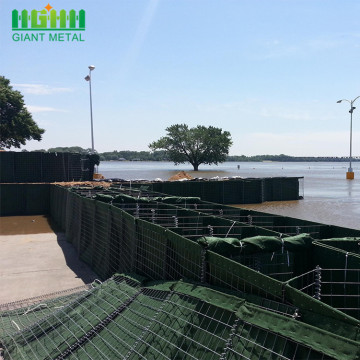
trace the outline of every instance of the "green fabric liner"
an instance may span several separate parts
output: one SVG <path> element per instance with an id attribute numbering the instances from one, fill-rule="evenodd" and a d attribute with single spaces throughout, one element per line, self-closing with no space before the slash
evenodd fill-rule
<path id="1" fill-rule="evenodd" d="M 112 202 L 115 204 L 118 203 L 147 203 L 151 201 L 148 198 L 142 197 L 139 198 L 124 194 L 115 195 Z"/>
<path id="2" fill-rule="evenodd" d="M 345 265 L 347 269 L 359 269 L 360 259 L 360 254 L 355 254 L 329 245 L 318 241 L 313 243 L 313 252 L 314 262 L 322 268 L 327 269 L 345 269 Z"/>
<path id="3" fill-rule="evenodd" d="M 335 335 L 331 328 L 327 331 L 316 327 L 288 317 L 268 311 L 246 301 L 242 298 L 233 295 L 229 295 L 219 291 L 182 281 L 176 282 L 162 282 L 152 285 L 146 285 L 146 288 L 155 289 L 165 291 L 173 291 L 191 296 L 216 306 L 236 313 L 236 316 L 243 320 L 260 327 L 277 333 L 310 347 L 317 351 L 322 352 L 337 359 L 341 352 L 343 359 L 354 359 L 360 356 L 359 328 L 358 326 L 353 339 L 346 338 L 346 332 L 349 336 L 349 327 L 343 336 Z M 326 322 L 331 322 L 333 327 L 338 327 L 341 323 L 332 321 L 328 317 Z M 342 324 L 344 327 L 349 324 Z"/>
<path id="4" fill-rule="evenodd" d="M 152 278 L 166 278 L 166 263 L 167 259 L 166 255 L 168 244 L 166 233 L 166 229 L 158 225 L 156 225 L 140 219 L 136 219 L 137 239 L 138 239 L 137 256 L 138 261 L 136 267 L 143 274 Z"/>
<path id="5" fill-rule="evenodd" d="M 233 315 L 239 319 L 262 329 L 263 335 L 267 337 L 267 331 L 273 332 L 336 359 L 359 359 L 360 343 L 351 339 L 337 335 L 320 327 L 302 323 L 301 321 L 270 312 L 246 301 L 240 297 L 226 294 L 210 288 L 182 281 L 146 283 L 144 278 L 129 275 L 124 278 L 130 280 L 133 286 L 123 281 L 119 284 L 112 279 L 96 287 L 92 292 L 80 296 L 81 300 L 67 306 L 55 315 L 44 314 L 45 318 L 35 319 L 34 323 L 20 333 L 15 333 L 10 337 L 5 336 L 1 342 L 14 359 L 31 358 L 34 350 L 32 341 L 36 347 L 37 359 L 54 358 L 64 351 L 94 327 L 117 307 L 125 303 L 130 296 L 136 294 L 140 287 L 151 290 L 173 293 L 167 304 L 162 297 L 152 299 L 144 294 L 139 294 L 139 300 L 126 306 L 124 314 L 131 318 L 138 326 L 131 325 L 121 314 L 105 327 L 112 331 L 120 331 L 114 323 L 122 324 L 122 328 L 127 329 L 128 333 L 120 332 L 119 334 L 125 344 L 135 344 L 136 339 L 142 335 L 144 329 L 152 330 L 146 336 L 146 342 L 152 344 L 151 349 L 140 342 L 137 352 L 148 358 L 155 357 L 154 349 L 161 349 L 158 359 L 166 355 L 171 357 L 178 341 L 188 343 L 183 348 L 198 358 L 204 356 L 204 349 L 194 346 L 193 341 L 206 344 L 219 353 L 230 335 L 228 331 L 223 334 L 222 341 L 211 341 L 217 330 L 221 331 L 221 324 L 216 322 L 216 314 L 221 309 L 230 312 L 228 316 L 230 326 L 234 323 Z M 86 347 L 86 354 L 92 354 L 93 348 L 92 344 L 101 344 L 104 338 L 125 355 L 129 349 L 119 345 L 119 341 L 109 336 L 109 331 L 103 330 L 93 338 L 80 347 Z M 191 339 L 183 338 L 195 324 L 201 327 L 193 332 Z M 157 321 L 153 322 L 134 314 L 131 309 L 136 310 L 137 315 L 144 313 L 150 320 L 157 316 Z M 72 355 L 80 359 L 85 358 L 84 352 L 80 350 Z M 240 350 L 252 353 L 247 346 L 240 344 Z M 253 339 L 257 343 L 258 336 L 248 333 L 247 338 Z M 103 351 L 111 357 L 111 348 L 105 347 Z M 166 313 L 178 320 L 173 324 Z M 185 320 L 189 322 L 185 330 L 182 326 Z M 180 295 L 189 296 L 197 301 L 192 301 Z M 163 302 L 164 308 L 159 313 L 158 309 Z M 212 308 L 204 307 L 203 303 L 211 304 Z M 177 306 L 186 306 L 180 312 Z M 145 305 L 151 305 L 155 309 L 150 309 Z M 178 331 L 177 337 L 171 332 Z M 79 325 L 74 327 L 72 321 Z M 333 323 L 334 328 L 340 325 Z M 265 348 L 261 352 L 268 353 Z M 252 354 L 251 358 L 255 358 L 256 354 Z M 209 314 L 215 321 L 208 318 Z M 240 329 L 235 329 L 236 335 Z M 105 294 L 111 295 L 108 299 Z M 46 335 L 42 332 L 47 329 Z M 50 342 L 48 336 L 52 337 Z"/>
<path id="6" fill-rule="evenodd" d="M 202 246 L 223 256 L 233 256 L 263 252 L 274 252 L 282 249 L 294 252 L 299 251 L 307 251 L 311 246 L 313 239 L 307 234 L 301 234 L 295 236 L 283 238 L 272 236 L 258 236 L 243 238 L 240 240 L 236 238 L 230 238 L 210 237 L 206 236 L 200 238 L 196 241 Z"/>
<path id="7" fill-rule="evenodd" d="M 242 290 L 244 285 L 250 292 L 250 288 L 256 287 L 258 292 L 263 293 L 267 293 L 279 299 L 281 299 L 283 295 L 282 290 L 283 283 L 260 273 L 243 265 L 210 251 L 206 253 L 209 269 L 209 282 L 213 285 L 218 285 L 222 287 L 228 287 L 232 288 L 232 280 Z"/>
<path id="8" fill-rule="evenodd" d="M 111 279 L 100 285 L 92 292 L 81 296 L 82 301 L 75 301 L 83 306 L 67 306 L 61 311 L 64 315 L 45 314 L 46 319 L 34 319 L 34 325 L 10 338 L 6 337 L 2 339 L 2 343 L 10 353 L 14 352 L 26 358 L 31 357 L 32 351 L 32 341 L 35 341 L 38 358 L 45 359 L 49 353 L 53 359 L 68 347 L 75 343 L 73 332 L 79 338 L 93 327 L 108 314 L 114 310 L 114 306 L 118 306 L 125 302 L 129 296 L 136 293 L 135 288 L 142 287 L 151 290 L 157 290 L 165 292 L 174 292 L 169 301 L 179 305 L 184 304 L 187 307 L 179 312 L 175 307 L 173 312 L 168 308 L 162 308 L 178 319 L 177 324 L 186 319 L 192 324 L 196 324 L 201 318 L 201 328 L 206 330 L 207 338 L 201 340 L 208 345 L 213 334 L 209 330 L 211 319 L 202 318 L 203 313 L 212 316 L 221 309 L 234 313 L 237 318 L 259 327 L 266 335 L 268 330 L 290 339 L 298 343 L 337 359 L 359 359 L 360 343 L 325 330 L 320 327 L 307 325 L 300 321 L 270 312 L 246 301 L 241 297 L 225 294 L 213 289 L 182 281 L 146 283 L 144 279 L 136 276 L 126 276 L 135 286 L 124 283 L 117 284 Z M 172 326 L 181 332 L 181 326 L 168 323 L 166 327 L 163 326 L 165 320 L 160 316 L 152 331 L 162 337 L 162 342 L 169 338 Z M 156 301 L 144 295 L 139 295 L 139 300 L 142 306 L 136 309 L 138 313 L 146 313 L 151 317 L 146 305 Z M 129 324 L 120 316 L 113 321 L 117 322 L 122 321 L 124 328 L 131 326 L 131 336 L 132 342 L 141 334 L 142 330 Z M 103 337 L 112 342 L 111 338 L 107 338 L 108 333 L 105 329 L 89 342 L 96 343 Z M 162 354 L 169 353 L 164 348 L 158 337 L 152 343 L 154 347 L 162 349 Z M 197 299 L 198 303 L 190 302 L 178 295 L 185 295 Z M 41 324 L 43 329 L 48 328 L 49 335 L 38 331 L 38 324 Z M 202 306 L 202 301 L 215 307 L 210 311 Z M 89 323 L 89 316 L 93 311 L 99 319 L 92 318 L 94 322 Z M 145 355 L 150 349 L 138 348 L 140 354 Z M 78 323 L 78 327 L 71 327 L 70 317 Z M 139 303 L 131 303 L 127 308 L 139 307 Z M 87 301 L 91 298 L 90 304 L 96 303 L 99 308 L 92 305 L 88 308 Z M 123 339 L 127 341 L 129 334 L 120 333 Z M 115 331 L 111 322 L 106 327 Z M 104 297 L 108 292 L 113 295 L 108 298 Z M 192 341 L 197 341 L 195 332 Z M 112 303 L 118 297 L 118 304 Z M 64 321 L 59 323 L 59 315 Z M 124 289 L 128 295 L 124 298 Z M 199 314 L 195 309 L 202 309 Z M 46 338 L 51 335 L 51 342 Z M 16 350 L 16 345 L 23 347 Z M 66 343 L 63 342 L 63 337 L 67 339 Z M 61 333 L 61 337 L 57 334 L 57 330 Z M 186 351 L 193 351 L 190 347 Z M 102 289 L 108 290 L 105 294 Z M 220 350 L 222 345 L 215 349 Z M 117 346 L 115 341 L 112 346 Z M 79 356 L 80 360 L 85 355 Z M 111 298 L 111 304 L 107 303 Z M 88 342 L 83 346 L 89 346 Z M 248 351 L 247 346 L 243 350 Z M 40 347 L 38 341 L 43 345 Z M 142 326 L 147 326 L 144 322 Z M 204 336 L 205 332 L 200 335 Z"/>
<path id="9" fill-rule="evenodd" d="M 241 298 L 229 295 L 207 288 L 179 281 L 179 282 L 169 284 L 169 289 L 174 291 L 194 297 L 227 310 L 236 312 L 236 315 L 243 320 L 268 330 L 276 332 L 295 341 L 311 347 L 320 352 L 324 351 L 327 355 L 337 358 L 340 349 L 349 348 L 343 351 L 346 359 L 353 359 L 354 354 L 360 355 L 360 342 L 346 339 L 327 331 L 322 331 L 318 328 L 281 315 L 267 311 L 247 302 Z M 329 348 L 324 348 L 326 343 Z"/>
<path id="10" fill-rule="evenodd" d="M 96 200 L 106 203 L 108 203 L 112 202 L 114 198 L 112 197 L 114 196 L 103 194 L 95 194 L 97 195 L 93 196 L 93 199 Z"/>
<path id="11" fill-rule="evenodd" d="M 200 197 L 179 197 L 169 196 L 167 197 L 160 197 L 155 201 L 160 201 L 164 203 L 171 204 L 180 204 L 184 203 L 191 204 L 199 203 L 201 201 Z"/>
<path id="12" fill-rule="evenodd" d="M 285 298 L 291 303 L 301 309 L 306 309 L 309 311 L 326 316 L 333 319 L 337 322 L 338 321 L 344 322 L 356 327 L 358 329 L 357 332 L 348 336 L 356 336 L 355 340 L 360 340 L 360 321 L 330 306 L 322 302 L 315 299 L 290 285 L 291 281 L 288 282 L 290 283 L 286 283 L 284 288 L 285 292 Z"/>
<path id="13" fill-rule="evenodd" d="M 109 314 L 113 311 L 114 307 L 118 306 L 129 298 L 118 292 L 119 287 L 112 279 L 104 285 L 109 293 L 113 294 L 112 303 L 104 301 L 102 294 L 102 286 L 97 287 L 94 291 L 83 296 L 74 305 L 70 304 L 60 311 L 38 321 L 30 328 L 14 335 L 12 339 L 5 339 L 2 342 L 10 352 L 14 351 L 16 354 L 22 356 L 14 358 L 32 359 L 32 353 L 35 349 L 32 349 L 32 341 L 35 341 L 36 351 L 37 359 L 43 359 L 54 358 L 64 351 L 88 331 L 95 326 Z M 130 296 L 136 292 L 136 289 L 127 285 L 123 284 L 122 287 Z M 113 302 L 117 294 L 117 305 Z M 86 301 L 89 299 L 93 300 L 90 302 Z M 61 336 L 59 336 L 59 326 Z M 75 322 L 77 326 L 72 325 Z M 50 337 L 52 341 L 48 341 Z M 66 338 L 66 342 L 62 339 Z M 96 317 L 92 316 L 94 313 Z M 44 335 L 44 328 L 46 332 Z M 16 345 L 19 345 L 16 349 Z"/>
<path id="14" fill-rule="evenodd" d="M 243 320 L 273 332 L 280 334 L 304 345 L 308 346 L 317 351 L 322 352 L 331 357 L 339 358 L 339 353 L 341 353 L 341 359 L 352 359 L 360 357 L 360 343 L 358 342 L 339 337 L 330 332 L 326 332 L 316 327 L 313 327 L 289 318 L 257 308 L 253 305 L 249 304 L 243 304 L 236 313 L 237 316 Z"/>
<path id="15" fill-rule="evenodd" d="M 334 333 L 352 340 L 360 340 L 360 328 L 359 321 L 330 306 L 316 300 L 291 286 L 292 280 L 285 283 L 277 281 L 213 252 L 218 252 L 217 248 L 225 248 L 224 253 L 234 255 L 234 248 L 238 251 L 240 242 L 247 245 L 247 252 L 271 252 L 281 249 L 283 245 L 280 237 L 268 236 L 252 236 L 240 240 L 236 238 L 218 238 L 212 243 L 211 238 L 207 237 L 203 238 L 203 245 L 208 246 L 206 255 L 208 280 L 211 284 L 231 288 L 236 287 L 251 292 L 255 287 L 260 295 L 272 295 L 277 299 L 289 302 L 300 309 L 301 317 L 299 322 L 303 321 L 310 325 L 319 325 L 322 329 Z M 176 279 L 183 277 L 196 281 L 200 280 L 201 249 L 200 245 L 168 230 L 156 225 L 135 218 L 124 211 L 107 204 L 85 198 L 58 186 L 51 186 L 51 196 L 53 200 L 51 210 L 54 218 L 62 224 L 67 225 L 65 213 L 67 202 L 70 206 L 73 197 L 81 199 L 80 216 L 87 208 L 90 218 L 85 221 L 92 225 L 91 216 L 97 222 L 95 208 L 111 209 L 110 213 L 121 213 L 126 231 L 123 233 L 130 237 L 126 241 L 136 244 L 146 232 L 150 232 L 146 240 L 151 244 L 151 233 L 155 236 L 154 240 L 167 243 L 171 254 L 170 260 L 173 261 L 170 266 L 177 270 L 170 273 L 170 278 Z M 342 242 L 357 241 L 357 238 L 314 240 L 308 235 L 303 234 L 293 237 L 284 237 L 284 249 L 295 252 L 299 251 L 301 257 L 303 251 L 310 250 L 315 263 L 319 262 L 320 266 L 343 269 L 345 265 L 345 256 L 347 251 L 332 246 L 331 242 Z M 348 268 L 358 269 L 360 256 L 349 252 L 347 263 Z M 210 224 L 231 225 L 232 221 L 209 216 L 203 221 Z M 88 249 L 83 241 L 85 255 L 80 252 L 81 257 L 94 256 L 93 240 L 85 238 L 86 241 L 92 240 Z M 164 262 L 154 265 L 152 277 L 162 277 Z M 155 263 L 159 256 L 155 254 L 151 254 L 147 260 L 150 265 Z M 198 212 L 183 210 L 183 214 L 198 216 Z M 249 226 L 244 232 L 255 232 L 257 228 Z M 144 249 L 149 246 L 147 243 L 140 246 L 145 257 Z M 132 201 L 139 202 L 144 200 L 131 197 Z M 209 248 L 209 238 L 214 249 Z M 142 271 L 146 277 L 146 266 Z M 173 205 L 167 205 L 171 210 Z M 100 260 L 98 266 L 103 265 Z M 92 254 L 86 254 L 88 250 Z M 159 249 L 159 253 L 164 251 Z"/>

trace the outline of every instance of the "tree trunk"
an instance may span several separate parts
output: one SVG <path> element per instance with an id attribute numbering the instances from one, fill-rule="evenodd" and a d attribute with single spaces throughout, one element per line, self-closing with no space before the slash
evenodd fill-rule
<path id="1" fill-rule="evenodd" d="M 194 168 L 194 171 L 198 171 L 198 166 L 200 165 L 196 164 L 192 164 Z"/>

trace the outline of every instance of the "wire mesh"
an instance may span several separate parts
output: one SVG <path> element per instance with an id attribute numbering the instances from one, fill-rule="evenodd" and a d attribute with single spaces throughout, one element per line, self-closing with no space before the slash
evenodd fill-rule
<path id="1" fill-rule="evenodd" d="M 94 167 L 90 160 L 88 155 L 84 155 L 73 153 L 54 153 L 32 152 L 9 152 L 0 154 L 0 162 L 1 166 L 0 177 L 0 182 L 21 183 L 53 182 L 58 181 L 67 181 L 92 180 Z"/>
<path id="2" fill-rule="evenodd" d="M 31 314 L 37 313 L 35 317 L 29 318 L 30 310 L 18 309 L 16 313 L 0 313 L 1 317 L 15 318 L 20 323 L 19 317 L 27 317 L 23 328 L 7 331 L 5 335 L 0 336 L 4 359 L 139 359 L 253 359 L 265 358 L 288 359 L 332 359 L 325 352 L 316 350 L 280 333 L 269 330 L 266 321 L 260 326 L 242 318 L 242 314 L 213 302 L 205 301 L 200 297 L 187 294 L 182 284 L 166 283 L 145 287 L 134 279 L 119 276 L 115 277 L 87 291 L 48 301 L 46 310 L 53 310 L 45 312 L 43 307 L 32 308 Z M 224 302 L 229 300 L 223 296 Z"/>
<path id="3" fill-rule="evenodd" d="M 316 268 L 308 272 L 297 277 L 289 282 L 290 285 L 295 287 L 306 294 L 331 306 L 332 307 L 360 320 L 360 269 L 324 269 L 317 266 Z"/>
<path id="4" fill-rule="evenodd" d="M 323 359 L 336 358 L 343 350 L 334 350 L 339 343 L 351 360 L 359 349 L 353 320 L 344 314 L 359 317 L 359 270 L 354 269 L 359 258 L 339 252 L 338 262 L 346 268 L 323 271 L 320 267 L 306 273 L 307 265 L 326 254 L 338 253 L 336 249 L 319 245 L 316 250 L 302 242 L 305 238 L 297 237 L 288 249 L 284 247 L 273 251 L 263 251 L 222 255 L 195 241 L 203 235 L 225 239 L 232 237 L 244 240 L 259 235 L 277 238 L 276 242 L 281 244 L 280 234 L 254 225 L 253 218 L 240 222 L 224 218 L 227 207 L 212 207 L 208 204 L 194 202 L 186 209 L 176 205 L 159 202 L 149 193 L 147 198 L 140 196 L 140 191 L 130 190 L 134 197 L 122 193 L 121 189 L 79 188 L 70 191 L 55 187 L 52 191 L 52 216 L 67 232 L 67 239 L 77 248 L 80 258 L 86 262 L 104 279 L 117 272 L 133 273 L 138 277 L 155 280 L 155 285 L 144 286 L 137 280 L 118 275 L 102 284 L 79 294 L 64 296 L 60 307 L 56 301 L 36 301 L 24 308 L 6 311 L 5 333 L 0 338 L 4 359 L 105 359 L 110 358 L 137 359 L 171 359 L 178 358 L 201 359 Z M 220 216 L 201 211 L 202 206 L 218 211 Z M 177 284 L 186 284 L 188 279 L 192 282 L 187 290 L 180 291 Z M 303 303 L 305 295 L 297 296 L 297 289 L 311 297 Z M 277 221 L 277 217 L 263 216 L 265 220 Z M 329 305 L 318 308 L 318 299 Z M 325 333 L 317 323 L 324 325 L 329 320 Z M 320 313 L 309 315 L 309 308 Z M 344 312 L 335 315 L 333 308 Z M 228 300 L 226 293 L 235 297 Z M 173 281 L 165 285 L 164 280 Z"/>

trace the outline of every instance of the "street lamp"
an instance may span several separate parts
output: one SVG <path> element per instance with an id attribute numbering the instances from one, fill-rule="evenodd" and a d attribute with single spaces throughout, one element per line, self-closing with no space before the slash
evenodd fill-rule
<path id="1" fill-rule="evenodd" d="M 92 104 L 92 100 L 91 83 L 91 71 L 95 69 L 95 67 L 94 65 L 90 65 L 89 67 L 88 65 L 89 71 L 89 76 L 88 74 L 85 78 L 86 81 L 89 81 L 90 97 L 90 105 L 91 123 L 91 135 L 92 149 L 92 153 L 94 153 L 94 143 L 93 126 L 93 121 Z"/>
<path id="2" fill-rule="evenodd" d="M 353 112 L 356 108 L 353 105 L 355 101 L 359 98 L 360 98 L 360 95 L 355 98 L 356 99 L 351 100 L 343 99 L 337 101 L 337 103 L 341 103 L 343 101 L 348 101 L 346 102 L 350 103 L 350 111 L 349 109 L 350 117 L 350 162 L 349 166 L 348 171 L 346 174 L 346 178 L 349 179 L 354 179 L 354 173 L 352 167 L 352 116 Z"/>

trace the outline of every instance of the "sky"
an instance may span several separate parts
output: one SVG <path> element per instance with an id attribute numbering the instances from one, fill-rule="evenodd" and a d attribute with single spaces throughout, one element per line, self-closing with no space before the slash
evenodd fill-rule
<path id="1" fill-rule="evenodd" d="M 23 94 L 26 105 L 39 126 L 46 130 L 41 141 L 29 141 L 21 149 L 33 150 L 69 146 L 91 147 L 89 84 L 84 78 L 89 72 L 88 65 L 96 66 L 91 75 L 95 150 L 99 152 L 118 150 L 149 150 L 148 145 L 166 134 L 166 129 L 169 125 L 184 123 L 192 127 L 199 125 L 219 127 L 231 133 L 233 143 L 229 155 L 285 154 L 295 156 L 349 156 L 350 132 L 350 103 L 336 103 L 340 99 L 354 100 L 360 93 L 360 0 L 81 0 L 0 0 L 0 74 L 11 80 L 12 87 Z M 46 31 L 43 41 L 13 41 L 11 10 L 43 10 L 48 3 L 56 10 L 86 10 L 85 31 L 72 32 L 81 35 L 83 41 L 48 41 Z M 353 105 L 358 107 L 353 114 L 353 156 L 360 156 L 360 98 Z"/>

